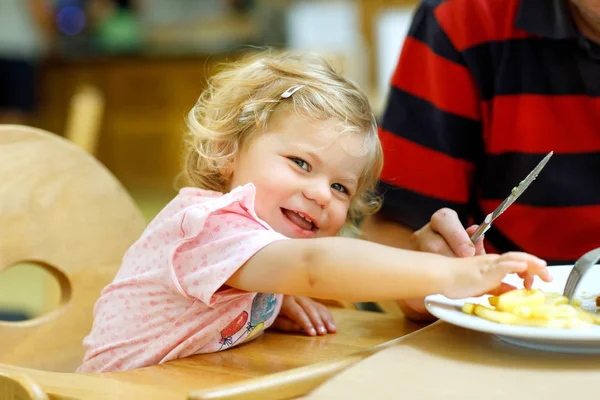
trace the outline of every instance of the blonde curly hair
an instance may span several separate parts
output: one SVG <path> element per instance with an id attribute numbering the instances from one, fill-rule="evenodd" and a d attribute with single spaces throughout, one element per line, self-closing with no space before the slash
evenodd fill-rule
<path id="1" fill-rule="evenodd" d="M 244 57 L 239 61 L 226 64 L 222 70 L 210 78 L 207 87 L 187 116 L 188 136 L 185 159 L 184 175 L 191 185 L 204 189 L 222 192 L 228 192 L 230 175 L 226 168 L 238 152 L 248 147 L 252 140 L 265 131 L 274 111 L 288 106 L 290 111 L 314 121 L 337 120 L 342 126 L 342 132 L 357 132 L 364 135 L 364 152 L 368 158 L 367 167 L 360 178 L 357 191 L 351 200 L 347 220 L 354 227 L 365 216 L 373 214 L 380 208 L 380 199 L 374 190 L 383 165 L 383 154 L 377 132 L 377 126 L 373 111 L 366 96 L 357 85 L 337 72 L 329 62 L 317 55 L 267 51 Z M 298 85 L 304 85 L 287 99 L 281 96 L 286 90 Z"/>

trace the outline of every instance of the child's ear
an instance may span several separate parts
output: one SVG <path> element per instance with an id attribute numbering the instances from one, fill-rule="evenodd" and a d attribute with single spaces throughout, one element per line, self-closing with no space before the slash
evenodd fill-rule
<path id="1" fill-rule="evenodd" d="M 232 176 L 234 171 L 235 157 L 232 157 L 224 161 L 219 169 L 219 172 L 225 182 L 230 180 Z"/>

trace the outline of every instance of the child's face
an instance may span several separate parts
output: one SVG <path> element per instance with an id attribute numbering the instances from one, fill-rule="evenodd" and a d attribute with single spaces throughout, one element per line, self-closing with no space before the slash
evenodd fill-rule
<path id="1" fill-rule="evenodd" d="M 359 179 L 366 166 L 366 156 L 359 156 L 363 146 L 363 136 L 356 134 L 340 134 L 340 128 L 332 121 L 324 121 L 314 122 L 297 115 L 290 115 L 282 111 L 273 114 L 267 132 L 259 135 L 245 151 L 241 151 L 235 158 L 230 189 L 252 182 L 257 188 L 255 206 L 256 214 L 276 231 L 290 238 L 306 238 L 335 236 L 345 223 L 351 199 L 356 192 Z"/>

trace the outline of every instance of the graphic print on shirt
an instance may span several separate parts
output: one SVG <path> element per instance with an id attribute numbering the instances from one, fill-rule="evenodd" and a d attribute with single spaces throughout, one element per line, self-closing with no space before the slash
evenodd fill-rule
<path id="1" fill-rule="evenodd" d="M 245 340 L 249 340 L 262 331 L 265 322 L 272 316 L 275 311 L 276 305 L 277 304 L 275 295 L 273 294 L 258 293 L 253 301 L 251 309 L 251 317 L 246 330 L 249 332 L 248 336 Z"/>
<path id="2" fill-rule="evenodd" d="M 231 346 L 233 342 L 232 341 L 232 336 L 241 330 L 245 325 L 248 319 L 248 312 L 244 311 L 239 315 L 221 331 L 221 338 L 219 342 L 221 344 L 221 348 L 224 346 Z"/>
<path id="3" fill-rule="evenodd" d="M 248 321 L 248 314 L 245 310 L 239 315 L 221 331 L 221 338 L 218 343 L 221 344 L 220 350 L 224 347 L 231 346 L 235 344 L 246 335 L 244 341 L 248 341 L 260 333 L 263 329 L 265 322 L 272 317 L 276 309 L 277 301 L 274 294 L 258 293 L 253 300 L 250 313 L 250 321 Z M 233 341 L 233 336 L 240 331 L 247 321 L 246 329 Z"/>

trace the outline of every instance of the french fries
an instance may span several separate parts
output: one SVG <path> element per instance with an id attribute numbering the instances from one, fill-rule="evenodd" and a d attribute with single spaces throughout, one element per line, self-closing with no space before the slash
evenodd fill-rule
<path id="1" fill-rule="evenodd" d="M 462 311 L 467 314 L 475 315 L 490 321 L 502 324 L 530 326 L 550 328 L 587 328 L 600 324 L 600 315 L 586 311 L 575 305 L 570 305 L 567 298 L 557 293 L 544 292 L 538 289 L 516 289 L 498 296 L 489 297 L 488 301 L 491 307 L 482 304 L 466 303 L 462 306 Z"/>

